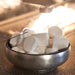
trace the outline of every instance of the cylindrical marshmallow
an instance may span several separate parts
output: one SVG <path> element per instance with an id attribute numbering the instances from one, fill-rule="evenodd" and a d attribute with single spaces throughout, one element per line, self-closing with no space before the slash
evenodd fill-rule
<path id="1" fill-rule="evenodd" d="M 62 37 L 63 35 L 63 31 L 57 26 L 53 26 L 49 28 L 48 31 L 50 37 Z"/>
<path id="2" fill-rule="evenodd" d="M 37 48 L 38 43 L 38 39 L 36 37 L 32 36 L 25 38 L 24 41 L 24 46 L 23 44 L 24 50 L 25 50 L 29 53 L 31 51 L 35 50 L 36 46 Z"/>

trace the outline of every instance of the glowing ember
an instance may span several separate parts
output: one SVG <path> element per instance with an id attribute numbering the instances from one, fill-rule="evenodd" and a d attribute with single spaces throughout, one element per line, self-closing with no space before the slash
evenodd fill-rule
<path id="1" fill-rule="evenodd" d="M 33 24 L 31 29 L 35 30 L 36 34 L 37 33 L 47 32 L 48 27 L 55 26 L 60 26 L 58 27 L 62 28 L 75 22 L 75 10 L 74 10 L 71 8 L 67 8 L 63 6 L 60 6 L 54 9 L 53 10 L 52 12 L 48 13 L 42 13 L 39 18 L 35 20 L 34 24 Z M 69 30 L 69 27 L 66 27 L 64 30 L 64 32 Z"/>

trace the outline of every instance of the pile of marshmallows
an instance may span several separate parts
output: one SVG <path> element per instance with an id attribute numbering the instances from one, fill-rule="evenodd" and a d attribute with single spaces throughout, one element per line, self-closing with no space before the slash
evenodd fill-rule
<path id="1" fill-rule="evenodd" d="M 12 50 L 23 53 L 32 54 L 46 54 L 51 53 L 58 52 L 59 49 L 62 49 L 68 47 L 69 43 L 69 39 L 63 37 L 63 32 L 60 28 L 56 26 L 53 26 L 48 29 L 48 33 L 37 33 L 36 35 L 34 31 L 27 28 L 23 29 L 24 30 L 20 33 L 14 33 L 16 34 L 12 35 L 12 39 L 10 39 L 10 43 L 12 46 Z M 17 36 L 17 35 L 21 34 L 24 33 L 23 35 Z M 16 36 L 18 37 L 15 37 Z"/>

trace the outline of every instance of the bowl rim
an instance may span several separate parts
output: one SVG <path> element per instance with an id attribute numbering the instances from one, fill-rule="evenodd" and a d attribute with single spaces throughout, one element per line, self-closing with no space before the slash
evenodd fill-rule
<path id="1" fill-rule="evenodd" d="M 11 47 L 12 47 L 10 43 L 9 44 L 10 39 L 8 39 L 6 43 L 6 47 L 13 52 L 20 54 L 27 55 L 35 56 L 48 55 L 52 55 L 56 54 L 67 51 L 71 45 L 70 46 L 70 42 L 68 46 L 68 47 L 61 49 L 60 49 L 56 52 L 45 54 L 32 54 L 22 53 L 11 49 Z"/>

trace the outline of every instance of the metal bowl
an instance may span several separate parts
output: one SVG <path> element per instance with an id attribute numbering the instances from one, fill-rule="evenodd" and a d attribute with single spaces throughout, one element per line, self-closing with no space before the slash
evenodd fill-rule
<path id="1" fill-rule="evenodd" d="M 10 62 L 17 66 L 25 69 L 32 70 L 50 70 L 54 69 L 65 62 L 68 58 L 70 54 L 71 48 L 70 44 L 67 48 L 62 49 L 64 50 L 59 50 L 59 51 L 55 53 L 43 54 L 39 54 L 35 55 L 37 54 L 32 54 L 20 53 L 15 51 L 11 49 L 11 45 L 9 43 L 9 39 L 6 44 L 6 48 L 7 46 L 6 51 L 6 55 L 9 61 L 12 61 Z"/>

